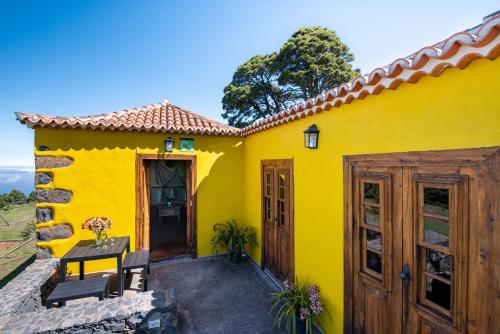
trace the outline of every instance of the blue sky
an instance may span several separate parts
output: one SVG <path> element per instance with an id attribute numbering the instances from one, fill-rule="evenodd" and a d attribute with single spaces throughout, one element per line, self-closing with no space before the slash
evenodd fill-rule
<path id="1" fill-rule="evenodd" d="M 335 30 L 356 55 L 355 66 L 366 72 L 466 28 L 479 24 L 484 16 L 498 9 L 498 1 L 366 1 L 268 1 L 89 1 L 0 1 L 0 153 L 0 165 L 33 165 L 32 132 L 15 121 L 14 111 L 60 115 L 85 115 L 102 113 L 157 102 L 165 99 L 216 119 L 220 119 L 222 92 L 237 66 L 255 54 L 262 54 L 274 51 L 298 28 L 303 26 L 320 25 Z"/>

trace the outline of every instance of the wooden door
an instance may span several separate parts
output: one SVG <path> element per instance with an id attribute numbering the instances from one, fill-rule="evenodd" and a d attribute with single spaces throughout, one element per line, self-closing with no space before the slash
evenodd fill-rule
<path id="1" fill-rule="evenodd" d="M 401 191 L 402 177 L 402 167 L 360 167 L 354 169 L 355 181 L 353 185 L 355 222 L 354 227 L 354 265 L 357 270 L 353 282 L 355 306 L 355 313 L 354 324 L 355 332 L 364 333 L 400 333 L 402 328 L 402 288 L 399 277 L 402 260 L 402 251 L 401 215 L 402 197 Z"/>
<path id="2" fill-rule="evenodd" d="M 408 265 L 412 274 L 409 287 L 407 322 L 408 332 L 431 333 L 466 333 L 467 298 L 468 280 L 468 270 L 470 257 L 469 252 L 469 227 L 470 217 L 477 217 L 479 206 L 477 201 L 481 196 L 479 167 L 471 166 L 457 166 L 443 167 L 422 166 L 405 168 L 404 199 L 404 234 L 403 262 Z"/>
<path id="3" fill-rule="evenodd" d="M 346 272 L 345 276 L 346 302 L 345 333 L 500 333 L 500 321 L 497 321 L 500 302 L 497 297 L 500 292 L 498 281 L 500 251 L 497 245 L 499 230 L 494 223 L 498 215 L 499 199 L 500 150 L 496 148 L 485 149 L 350 157 L 346 159 Z"/>
<path id="4" fill-rule="evenodd" d="M 150 250 L 150 204 L 149 192 L 149 165 L 148 161 L 161 160 L 179 160 L 186 161 L 186 242 L 193 259 L 197 257 L 197 157 L 193 155 L 157 154 L 137 154 L 136 159 L 136 224 L 135 247 L 139 250 Z"/>
<path id="5" fill-rule="evenodd" d="M 289 279 L 293 280 L 294 275 L 293 232 L 293 172 L 291 160 L 267 160 L 262 162 L 262 195 L 263 249 L 262 266 L 268 268 L 277 278 L 282 280 Z"/>

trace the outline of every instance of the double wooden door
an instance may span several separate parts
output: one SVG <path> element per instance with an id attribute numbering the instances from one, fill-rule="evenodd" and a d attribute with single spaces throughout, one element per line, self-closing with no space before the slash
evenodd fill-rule
<path id="1" fill-rule="evenodd" d="M 262 162 L 262 210 L 263 236 L 262 234 L 263 246 L 262 266 L 270 270 L 278 279 L 283 280 L 289 279 L 293 281 L 294 277 L 294 243 L 293 234 L 294 230 L 293 225 L 293 160 L 266 160 Z"/>
<path id="2" fill-rule="evenodd" d="M 346 240 L 349 248 L 346 252 L 346 332 L 365 333 L 481 333 L 500 331 L 499 322 L 493 323 L 490 316 L 499 317 L 498 301 L 491 301 L 489 307 L 487 287 L 491 288 L 489 293 L 498 294 L 498 246 L 499 229 L 490 226 L 498 211 L 499 169 L 498 149 L 487 149 L 431 153 L 376 156 L 346 159 L 347 197 Z"/>

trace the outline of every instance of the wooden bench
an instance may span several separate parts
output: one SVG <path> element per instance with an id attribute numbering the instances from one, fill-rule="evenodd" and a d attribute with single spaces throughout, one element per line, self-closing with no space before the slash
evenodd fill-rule
<path id="1" fill-rule="evenodd" d="M 53 303 L 57 302 L 59 307 L 64 306 L 66 301 L 82 298 L 91 297 L 98 297 L 100 301 L 108 297 L 108 278 L 104 277 L 104 278 L 87 279 L 87 280 L 70 281 L 57 284 L 57 285 L 47 298 L 45 304 L 48 309 L 52 308 Z"/>
<path id="2" fill-rule="evenodd" d="M 138 251 L 132 252 L 127 253 L 123 263 L 122 268 L 126 273 L 127 276 L 130 277 L 130 270 L 132 269 L 143 268 L 143 291 L 147 291 L 147 276 L 150 272 L 150 256 L 149 251 L 145 250 Z"/>

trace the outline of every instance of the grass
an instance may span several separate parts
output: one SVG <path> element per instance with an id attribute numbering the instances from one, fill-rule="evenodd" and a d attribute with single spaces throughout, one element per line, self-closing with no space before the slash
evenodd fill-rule
<path id="1" fill-rule="evenodd" d="M 11 279 L 24 269 L 26 263 L 30 263 L 34 259 L 35 249 L 35 241 L 33 240 L 22 247 L 4 257 L 0 258 L 0 287 L 4 285 Z"/>
<path id="2" fill-rule="evenodd" d="M 17 205 L 5 210 L 0 210 L 0 242 L 8 240 L 22 239 L 21 235 L 21 231 L 25 228 L 28 223 L 32 222 L 35 218 L 35 206 L 32 202 L 27 204 Z M 35 241 L 33 240 L 25 245 L 5 256 L 0 258 L 0 287 L 4 285 L 18 273 L 28 264 L 34 259 L 35 249 Z M 21 242 L 9 244 L 10 249 L 23 243 L 25 241 L 19 241 Z M 0 254 L 5 254 L 9 249 L 1 249 Z"/>
<path id="3" fill-rule="evenodd" d="M 438 221 L 425 218 L 425 226 L 426 230 L 430 230 L 435 232 L 444 236 L 448 236 L 449 235 L 448 224 Z"/>
<path id="4" fill-rule="evenodd" d="M 448 224 L 436 219 L 425 217 L 425 228 L 445 236 L 448 236 L 449 233 L 448 228 Z M 424 212 L 428 213 L 445 217 L 449 216 L 448 210 L 436 205 L 432 205 L 426 204 Z"/>
<path id="5" fill-rule="evenodd" d="M 29 203 L 27 204 L 17 205 L 10 208 L 6 210 L 0 210 L 0 216 L 3 218 L 0 218 L 0 241 L 8 240 L 21 239 L 20 232 L 24 229 L 27 224 L 35 219 L 35 203 Z M 9 224 L 8 227 L 5 223 L 5 220 Z"/>

